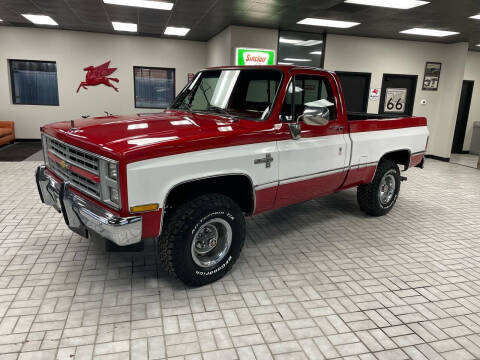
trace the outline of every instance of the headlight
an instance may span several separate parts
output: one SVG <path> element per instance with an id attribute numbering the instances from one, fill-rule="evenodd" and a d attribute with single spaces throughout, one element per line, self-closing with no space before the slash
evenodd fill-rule
<path id="1" fill-rule="evenodd" d="M 111 179 L 116 180 L 117 180 L 118 172 L 117 168 L 117 164 L 113 163 L 109 163 L 108 168 L 108 175 Z"/>

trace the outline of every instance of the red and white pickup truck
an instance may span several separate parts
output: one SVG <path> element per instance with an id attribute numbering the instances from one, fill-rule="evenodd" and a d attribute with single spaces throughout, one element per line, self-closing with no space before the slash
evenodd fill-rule
<path id="1" fill-rule="evenodd" d="M 329 194 L 352 187 L 358 187 L 357 196 L 360 207 L 367 213 L 376 216 L 387 214 L 396 203 L 402 178 L 398 167 L 422 166 L 428 138 L 426 119 L 422 117 L 367 119 L 366 115 L 349 117 L 336 73 L 311 68 L 284 66 L 266 67 L 221 67 L 202 71 L 182 90 L 169 109 L 159 113 L 133 116 L 109 116 L 54 123 L 41 128 L 45 162 L 36 172 L 36 180 L 42 201 L 62 212 L 66 222 L 73 231 L 86 237 L 93 232 L 120 245 L 135 244 L 146 238 L 157 238 L 159 255 L 167 270 L 187 284 L 200 285 L 212 282 L 227 273 L 239 256 L 245 239 L 245 217 Z"/>

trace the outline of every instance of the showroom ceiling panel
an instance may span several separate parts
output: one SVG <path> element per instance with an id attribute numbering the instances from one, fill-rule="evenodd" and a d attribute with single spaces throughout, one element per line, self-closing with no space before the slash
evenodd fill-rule
<path id="1" fill-rule="evenodd" d="M 144 9 L 134 7 L 104 4 L 102 0 L 0 0 L 0 18 L 4 20 L 1 26 L 7 25 L 18 26 L 36 26 L 20 15 L 25 13 L 49 15 L 60 24 L 58 28 L 115 33 L 110 21 L 131 22 L 138 24 L 138 34 L 163 37 L 165 26 L 191 27 L 185 39 L 206 41 L 229 25 L 239 25 L 278 28 L 284 30 L 320 33 L 326 31 L 330 33 L 398 39 L 419 40 L 452 43 L 460 41 L 469 41 L 471 49 L 480 49 L 476 44 L 480 43 L 480 21 L 467 18 L 480 13 L 480 1 L 431 0 L 429 4 L 406 10 L 402 10 L 344 3 L 344 0 L 171 0 L 174 4 L 173 11 Z M 307 17 L 315 17 L 324 19 L 354 21 L 362 24 L 349 29 L 338 29 L 317 27 L 297 24 L 298 21 Z M 434 38 L 402 34 L 398 32 L 414 27 L 426 27 L 460 32 L 462 34 L 443 38 Z"/>

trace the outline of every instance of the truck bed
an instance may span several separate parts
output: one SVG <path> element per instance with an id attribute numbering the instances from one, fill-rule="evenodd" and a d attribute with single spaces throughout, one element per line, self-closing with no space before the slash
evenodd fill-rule
<path id="1" fill-rule="evenodd" d="M 347 116 L 349 121 L 361 120 L 378 119 L 387 119 L 398 118 L 398 115 L 375 114 L 374 114 L 359 112 L 347 112 Z"/>

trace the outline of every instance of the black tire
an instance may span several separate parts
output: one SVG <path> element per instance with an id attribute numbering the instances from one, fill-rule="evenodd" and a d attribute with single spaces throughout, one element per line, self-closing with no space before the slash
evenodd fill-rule
<path id="1" fill-rule="evenodd" d="M 375 216 L 382 216 L 387 214 L 394 206 L 397 200 L 400 189 L 400 171 L 396 163 L 390 160 L 384 160 L 379 163 L 373 180 L 371 183 L 358 186 L 357 191 L 357 200 L 361 210 L 370 215 Z M 381 182 L 384 177 L 391 174 L 395 180 L 395 187 L 392 199 L 385 203 L 381 203 L 379 194 Z"/>
<path id="2" fill-rule="evenodd" d="M 240 255 L 245 239 L 246 231 L 245 220 L 242 210 L 234 201 L 224 195 L 212 193 L 200 196 L 179 206 L 168 219 L 159 241 L 158 248 L 160 259 L 167 271 L 188 285 L 199 286 L 213 282 L 224 276 L 232 267 Z M 231 230 L 231 243 L 227 253 L 218 263 L 208 268 L 199 266 L 194 260 L 192 244 L 196 234 L 203 225 L 211 220 L 229 223 Z"/>

